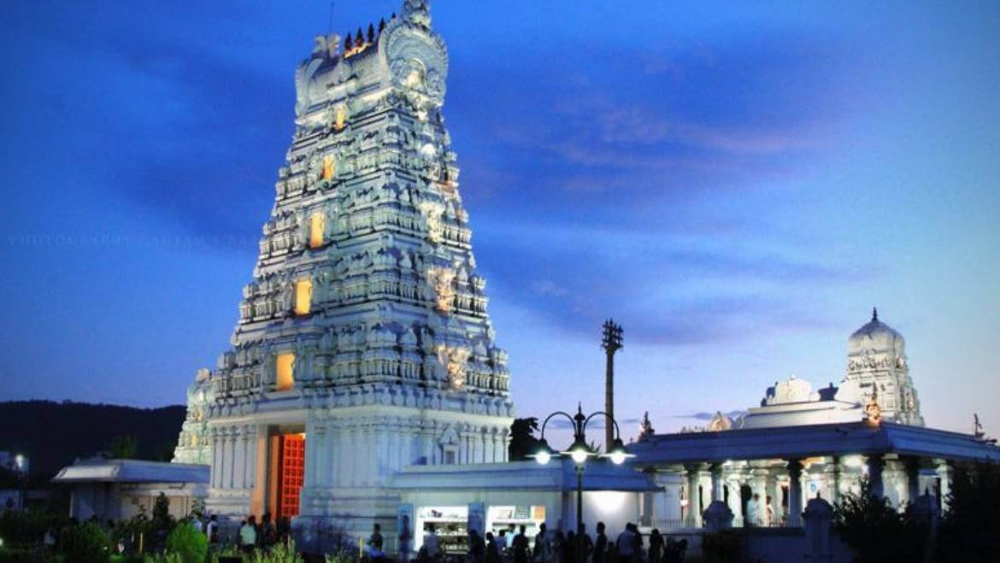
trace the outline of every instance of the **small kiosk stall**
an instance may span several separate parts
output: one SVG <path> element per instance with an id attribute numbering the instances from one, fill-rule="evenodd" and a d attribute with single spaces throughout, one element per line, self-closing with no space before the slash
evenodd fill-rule
<path id="1" fill-rule="evenodd" d="M 471 528 L 484 537 L 486 532 L 514 534 L 524 525 L 527 537 L 533 538 L 543 522 L 549 530 L 570 530 L 576 528 L 576 474 L 572 461 L 567 459 L 544 465 L 531 461 L 491 464 L 428 466 L 411 466 L 396 474 L 393 482 L 401 497 L 400 530 L 406 529 L 413 539 L 411 555 L 418 552 L 431 535 L 435 536 L 438 549 L 446 556 L 463 556 L 468 550 L 467 537 Z M 587 464 L 583 479 L 583 519 L 588 533 L 593 534 L 596 523 L 603 520 L 610 532 L 618 533 L 627 522 L 639 522 L 644 494 L 658 490 L 652 479 L 628 464 L 618 465 L 601 461 L 592 461 Z"/>

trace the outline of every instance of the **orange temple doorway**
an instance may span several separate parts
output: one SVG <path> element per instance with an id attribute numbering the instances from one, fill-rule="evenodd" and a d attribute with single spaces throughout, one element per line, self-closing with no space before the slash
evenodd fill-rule
<path id="1" fill-rule="evenodd" d="M 293 518 L 299 514 L 300 506 L 300 494 L 304 479 L 305 457 L 305 434 L 300 432 L 271 435 L 270 439 L 269 480 L 269 492 L 268 505 L 276 521 L 284 517 Z"/>

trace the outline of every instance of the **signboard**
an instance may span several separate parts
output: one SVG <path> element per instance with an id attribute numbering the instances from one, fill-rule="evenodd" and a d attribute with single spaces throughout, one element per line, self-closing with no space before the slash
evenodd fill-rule
<path id="1" fill-rule="evenodd" d="M 476 530 L 480 537 L 485 537 L 485 524 L 486 508 L 484 503 L 480 502 L 469 503 L 468 510 L 468 530 Z"/>

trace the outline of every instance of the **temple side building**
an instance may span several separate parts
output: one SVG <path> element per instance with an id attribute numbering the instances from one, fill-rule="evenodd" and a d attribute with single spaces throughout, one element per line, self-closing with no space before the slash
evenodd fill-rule
<path id="1" fill-rule="evenodd" d="M 442 112 L 449 63 L 444 41 L 433 29 L 426 1 L 406 0 L 400 13 L 347 36 L 317 37 L 313 53 L 296 70 L 295 134 L 284 165 L 278 171 L 274 206 L 264 228 L 252 281 L 245 288 L 231 345 L 213 370 L 200 372 L 189 392 L 189 410 L 174 461 L 212 465 L 207 510 L 237 521 L 248 514 L 272 513 L 276 519 L 288 517 L 303 548 L 334 537 L 361 537 L 377 522 L 394 530 L 400 498 L 389 480 L 402 467 L 506 462 L 508 435 L 513 415 L 506 352 L 497 346 L 487 311 L 486 280 L 476 273 L 468 216 L 458 189 L 459 170 Z"/>
<path id="2" fill-rule="evenodd" d="M 662 530 L 697 529 L 705 523 L 706 513 L 714 503 L 716 514 L 728 514 L 733 526 L 802 526 L 801 516 L 807 500 L 820 497 L 834 503 L 848 492 L 859 492 L 862 479 L 868 479 L 875 494 L 886 497 L 900 509 L 927 493 L 936 505 L 946 507 L 954 472 L 982 462 L 1000 463 L 1000 448 L 980 432 L 965 434 L 926 428 L 908 367 L 903 336 L 873 315 L 872 319 L 848 337 L 846 374 L 840 384 L 814 390 L 808 382 L 793 376 L 768 388 L 759 405 L 734 418 L 719 413 L 703 428 L 671 434 L 656 434 L 647 422 L 637 442 L 629 447 L 637 457 L 634 465 L 656 478 L 660 492 L 645 499 L 644 522 Z"/>

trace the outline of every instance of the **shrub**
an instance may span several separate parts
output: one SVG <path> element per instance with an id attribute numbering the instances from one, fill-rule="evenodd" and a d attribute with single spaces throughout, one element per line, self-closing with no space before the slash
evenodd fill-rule
<path id="1" fill-rule="evenodd" d="M 842 539 L 854 553 L 858 563 L 910 563 L 922 559 L 923 544 L 920 527 L 892 506 L 888 498 L 884 497 L 878 498 L 873 495 L 871 484 L 867 479 L 862 479 L 860 494 L 847 493 L 837 503 L 835 509 L 835 526 Z"/>
<path id="2" fill-rule="evenodd" d="M 7 510 L 0 514 L 0 536 L 9 547 L 29 547 L 41 545 L 46 531 L 55 527 L 59 518 L 41 512 L 33 511 L 19 511 Z"/>
<path id="3" fill-rule="evenodd" d="M 67 527 L 62 531 L 58 544 L 59 552 L 66 556 L 66 560 L 76 563 L 106 563 L 109 559 L 109 539 L 100 526 L 92 522 L 87 522 L 82 524 Z"/>
<path id="4" fill-rule="evenodd" d="M 166 550 L 168 554 L 176 555 L 182 563 L 204 563 L 208 550 L 208 541 L 205 535 L 188 522 L 180 522 L 166 539 Z"/>
<path id="5" fill-rule="evenodd" d="M 996 539 L 1000 528 L 1000 512 L 996 509 L 1000 503 L 1000 466 L 983 463 L 956 473 L 952 485 L 952 491 L 947 500 L 949 509 L 945 515 L 939 532 L 936 559 L 945 563 L 957 562 L 972 563 L 1000 561 L 1000 542 Z"/>

